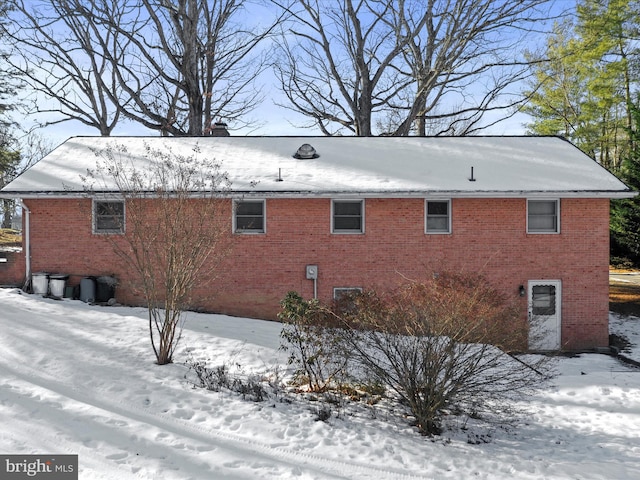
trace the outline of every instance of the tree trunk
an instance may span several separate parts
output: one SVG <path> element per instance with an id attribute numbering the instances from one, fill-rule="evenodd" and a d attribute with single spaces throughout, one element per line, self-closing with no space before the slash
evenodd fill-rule
<path id="1" fill-rule="evenodd" d="M 14 201 L 7 199 L 2 200 L 3 217 L 2 228 L 8 229 L 12 227 Z"/>

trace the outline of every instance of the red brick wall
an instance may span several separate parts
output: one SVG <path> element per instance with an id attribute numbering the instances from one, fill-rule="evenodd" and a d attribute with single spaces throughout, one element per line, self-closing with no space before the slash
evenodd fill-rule
<path id="1" fill-rule="evenodd" d="M 424 233 L 424 199 L 366 199 L 365 204 L 365 234 L 331 234 L 331 199 L 267 199 L 266 204 L 266 234 L 234 235 L 233 249 L 220 268 L 220 277 L 212 285 L 201 285 L 195 293 L 201 298 L 209 298 L 199 306 L 206 309 L 236 315 L 273 319 L 279 310 L 279 300 L 291 289 L 307 297 L 313 296 L 313 281 L 305 279 L 305 265 L 315 264 L 319 266 L 318 295 L 323 300 L 330 300 L 334 287 L 369 287 L 390 286 L 408 279 L 425 279 L 438 272 L 455 271 L 482 273 L 499 289 L 522 304 L 522 312 L 526 315 L 527 299 L 518 297 L 518 287 L 530 280 L 554 279 L 562 281 L 562 342 L 564 348 L 572 350 L 608 345 L 608 313 L 609 201 L 605 199 L 561 199 L 561 234 L 535 235 L 526 233 L 526 199 L 452 199 L 452 234 L 428 235 Z M 91 234 L 90 200 L 30 200 L 25 202 L 31 211 L 32 270 L 73 274 L 72 283 L 84 275 L 115 275 L 123 282 L 117 293 L 121 301 L 133 302 L 127 283 L 127 273 L 103 236 Z"/>
<path id="2" fill-rule="evenodd" d="M 25 263 L 25 257 L 23 251 L 0 251 L 0 285 L 13 286 L 20 286 L 24 285 L 26 264 Z"/>

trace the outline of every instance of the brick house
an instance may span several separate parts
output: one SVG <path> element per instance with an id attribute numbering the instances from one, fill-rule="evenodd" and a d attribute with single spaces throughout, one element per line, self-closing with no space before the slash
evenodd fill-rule
<path id="1" fill-rule="evenodd" d="M 1 191 L 0 196 L 21 199 L 24 205 L 25 247 L 23 277 L 32 272 L 70 273 L 71 284 L 88 275 L 114 275 L 121 281 L 116 294 L 121 302 L 136 303 L 126 288 L 128 272 L 101 240 L 105 234 L 120 234 L 99 223 L 105 197 L 87 198 L 81 176 L 96 165 L 95 151 L 110 145 L 124 145 L 134 162 L 142 162 L 143 145 L 189 152 L 198 144 L 199 153 L 219 161 L 231 180 L 228 214 L 234 245 L 214 285 L 199 285 L 200 308 L 234 315 L 274 319 L 281 299 L 291 290 L 328 301 L 346 289 L 390 287 L 409 278 L 422 279 L 446 271 L 481 273 L 493 286 L 522 304 L 522 312 L 542 317 L 549 332 L 531 348 L 577 350 L 608 345 L 609 200 L 634 196 L 634 192 L 567 141 L 554 137 L 212 137 L 190 138 L 156 137 L 72 137 Z M 121 206 L 126 236 L 126 204 Z"/>

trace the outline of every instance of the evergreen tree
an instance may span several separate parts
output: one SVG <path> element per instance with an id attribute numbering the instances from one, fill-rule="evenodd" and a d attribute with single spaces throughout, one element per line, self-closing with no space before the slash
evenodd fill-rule
<path id="1" fill-rule="evenodd" d="M 612 256 L 621 256 L 633 261 L 636 266 L 640 266 L 640 196 L 629 199 L 612 201 L 611 229 L 612 243 Z M 621 175 L 626 184 L 636 191 L 640 191 L 640 106 L 636 105 L 631 107 L 632 122 L 636 126 L 628 131 L 633 147 L 623 161 Z"/>
<path id="2" fill-rule="evenodd" d="M 538 62 L 534 68 L 535 79 L 527 93 L 530 97 L 530 105 L 524 110 L 534 118 L 528 126 L 530 133 L 564 136 L 615 174 L 619 173 L 622 161 L 630 147 L 628 132 L 632 125 L 632 119 L 628 109 L 633 91 L 638 88 L 638 83 L 633 81 L 632 71 L 638 56 L 637 40 L 638 0 L 582 0 L 578 2 L 575 22 L 567 21 L 557 25 L 547 43 L 547 51 L 543 57 L 531 55 L 530 59 Z"/>
<path id="3" fill-rule="evenodd" d="M 557 135 L 565 137 L 586 150 L 586 136 L 584 132 L 585 115 L 582 110 L 585 100 L 586 85 L 589 66 L 584 64 L 577 53 L 579 48 L 573 34 L 575 25 L 567 18 L 564 22 L 556 24 L 547 40 L 546 60 L 538 62 L 535 68 L 535 79 L 528 94 L 530 102 L 523 110 L 534 118 L 528 125 L 529 133 L 540 135 Z M 534 63 L 540 60 L 529 53 L 528 60 Z"/>

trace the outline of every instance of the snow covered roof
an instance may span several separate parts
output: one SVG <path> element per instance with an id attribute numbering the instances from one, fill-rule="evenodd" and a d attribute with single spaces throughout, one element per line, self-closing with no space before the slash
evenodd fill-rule
<path id="1" fill-rule="evenodd" d="M 459 197 L 493 197 L 540 196 L 545 195 L 620 198 L 633 196 L 635 192 L 570 143 L 557 137 L 495 136 L 488 137 L 72 137 L 0 191 L 0 196 L 24 198 L 78 195 L 85 191 L 82 176 L 96 167 L 98 156 L 94 153 L 110 147 L 125 147 L 140 170 L 145 170 L 145 147 L 161 150 L 168 148 L 176 154 L 191 155 L 195 146 L 199 147 L 199 154 L 220 163 L 229 176 L 232 192 L 243 195 L 282 196 L 414 196 L 443 195 Z M 302 150 L 296 155 L 303 144 L 310 144 L 316 152 Z M 104 192 L 113 191 L 114 187 L 105 185 Z"/>

